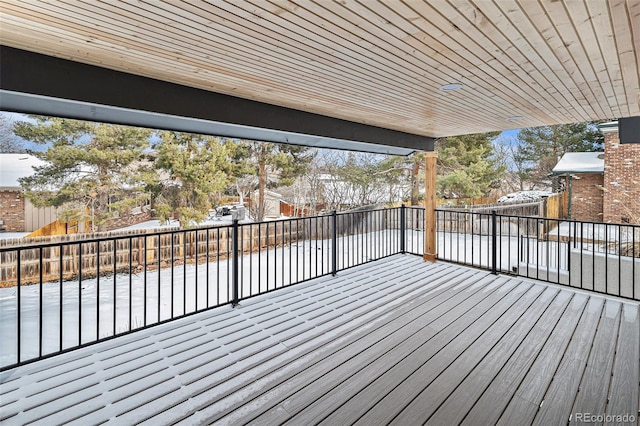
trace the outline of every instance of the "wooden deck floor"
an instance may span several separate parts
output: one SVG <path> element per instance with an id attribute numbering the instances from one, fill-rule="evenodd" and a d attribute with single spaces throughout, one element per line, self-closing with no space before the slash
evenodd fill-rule
<path id="1" fill-rule="evenodd" d="M 442 263 L 429 264 L 416 257 L 399 255 L 249 300 L 236 308 L 224 307 L 2 373 L 0 377 L 0 418 L 7 424 L 43 423 L 184 424 L 365 424 L 563 424 L 580 421 L 580 414 L 633 416 L 638 416 L 640 345 L 639 305 L 590 294 Z"/>

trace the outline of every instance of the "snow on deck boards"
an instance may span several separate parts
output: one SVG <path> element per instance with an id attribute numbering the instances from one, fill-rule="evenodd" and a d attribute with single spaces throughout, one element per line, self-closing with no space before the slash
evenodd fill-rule
<path id="1" fill-rule="evenodd" d="M 486 272 L 444 263 L 426 263 L 414 256 L 398 255 L 247 300 L 235 308 L 225 306 L 0 373 L 0 421 L 9 424 L 41 423 L 186 424 L 214 423 L 293 424 L 417 424 L 566 423 L 576 413 L 638 416 L 640 345 L 639 305 L 519 278 L 491 275 Z"/>

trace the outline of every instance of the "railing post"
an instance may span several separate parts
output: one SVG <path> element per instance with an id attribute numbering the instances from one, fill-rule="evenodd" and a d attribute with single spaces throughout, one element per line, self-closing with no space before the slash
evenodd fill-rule
<path id="1" fill-rule="evenodd" d="M 238 305 L 239 294 L 238 281 L 238 239 L 239 219 L 233 219 L 232 222 L 232 306 L 234 307 Z"/>
<path id="2" fill-rule="evenodd" d="M 401 204 L 400 215 L 400 251 L 403 255 L 404 254 L 406 253 L 405 241 L 406 235 L 406 208 L 405 204 Z"/>
<path id="3" fill-rule="evenodd" d="M 337 270 L 337 211 L 333 210 L 331 214 L 332 216 L 332 276 L 336 276 Z"/>
<path id="4" fill-rule="evenodd" d="M 491 233 L 492 241 L 492 274 L 497 275 L 497 230 L 496 232 L 497 224 L 497 217 L 496 210 L 492 210 L 491 219 L 492 217 L 492 235 Z"/>

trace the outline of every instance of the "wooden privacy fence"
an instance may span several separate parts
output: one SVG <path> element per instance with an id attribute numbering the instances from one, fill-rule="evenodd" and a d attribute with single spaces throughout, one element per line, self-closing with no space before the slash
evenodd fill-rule
<path id="1" fill-rule="evenodd" d="M 463 211 L 448 209 L 439 209 L 436 216 L 437 220 L 437 228 L 438 232 L 485 236 L 492 235 L 493 231 L 493 220 L 491 211 L 480 212 L 470 211 Z M 512 216 L 497 212 L 496 217 L 495 232 L 500 236 L 536 236 L 541 238 L 553 229 L 557 228 L 562 221 L 561 219 L 552 219 L 544 220 L 541 218 L 533 216 Z"/>
<path id="2" fill-rule="evenodd" d="M 135 235 L 110 239 L 89 240 L 50 245 L 39 248 L 30 248 L 20 249 L 20 281 L 25 284 L 39 282 L 41 266 L 43 282 L 71 279 L 78 277 L 80 272 L 84 278 L 116 272 L 123 272 L 145 267 L 152 269 L 167 267 L 171 265 L 196 262 L 196 252 L 198 262 L 217 261 L 228 258 L 231 250 L 232 226 L 224 226 L 209 229 L 173 231 L 166 233 Z M 289 223 L 269 222 L 250 226 L 242 225 L 239 230 L 239 250 L 243 252 L 258 251 L 266 248 L 290 243 L 306 237 L 314 230 L 314 224 L 290 222 Z M 18 250 L 1 252 L 0 286 L 14 285 L 17 280 Z"/>
<path id="3" fill-rule="evenodd" d="M 468 206 L 483 205 L 487 204 L 496 203 L 498 199 L 495 197 L 482 197 L 478 198 L 464 198 L 442 199 L 436 199 L 436 206 L 443 206 L 441 207 L 450 206 Z"/>
<path id="4" fill-rule="evenodd" d="M 544 217 L 551 219 L 568 219 L 568 191 L 563 191 L 563 192 L 555 194 L 545 199 L 545 206 Z"/>
<path id="5" fill-rule="evenodd" d="M 490 213 L 495 210 L 497 214 L 513 216 L 522 216 L 537 217 L 553 219 L 566 219 L 568 215 L 567 191 L 555 194 L 548 197 L 543 198 L 538 201 L 499 203 L 494 202 L 485 204 L 465 205 L 461 204 L 455 205 L 448 205 L 440 204 L 439 209 L 449 209 L 458 211 L 463 210 L 478 213 Z"/>
<path id="6" fill-rule="evenodd" d="M 15 285 L 18 280 L 23 284 L 93 277 L 121 272 L 162 268 L 188 263 L 215 262 L 228 259 L 232 249 L 232 225 L 198 229 L 176 230 L 151 233 L 124 234 L 98 238 L 88 238 L 78 234 L 55 238 L 37 238 L 39 245 L 0 247 L 0 287 Z M 332 215 L 290 219 L 267 222 L 238 224 L 238 252 L 249 253 L 290 245 L 302 240 L 322 240 L 332 238 L 333 224 L 335 220 L 337 237 L 359 233 L 379 231 L 385 229 L 399 229 L 400 223 L 399 215 L 400 209 L 388 209 L 380 210 L 365 209 L 337 214 L 335 219 Z"/>

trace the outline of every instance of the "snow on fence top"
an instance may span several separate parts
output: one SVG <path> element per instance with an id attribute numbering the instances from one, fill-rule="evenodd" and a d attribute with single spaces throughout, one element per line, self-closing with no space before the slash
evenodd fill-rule
<path id="1" fill-rule="evenodd" d="M 534 190 L 530 191 L 521 191 L 513 193 L 508 194 L 498 199 L 498 203 L 521 203 L 539 201 L 544 198 L 551 196 L 555 193 L 551 191 Z"/>

